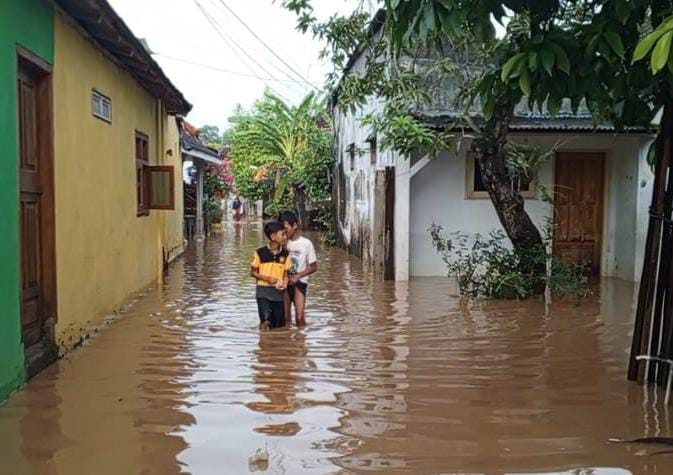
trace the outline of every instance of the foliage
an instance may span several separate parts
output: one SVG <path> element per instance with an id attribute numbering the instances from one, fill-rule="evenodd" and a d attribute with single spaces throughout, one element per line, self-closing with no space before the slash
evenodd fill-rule
<path id="1" fill-rule="evenodd" d="M 225 194 L 233 189 L 234 178 L 231 172 L 231 162 L 225 162 L 220 165 L 207 166 L 205 170 L 204 189 L 204 193 L 208 196 L 222 198 Z"/>
<path id="2" fill-rule="evenodd" d="M 297 209 L 301 192 L 309 201 L 323 210 L 327 209 L 330 193 L 330 171 L 332 164 L 331 137 L 324 105 L 314 94 L 309 94 L 298 106 L 292 106 L 273 94 L 267 91 L 262 99 L 257 102 L 253 110 L 247 113 L 240 111 L 239 115 L 230 119 L 235 125 L 231 133 L 231 154 L 237 189 L 248 199 L 264 199 L 267 203 L 267 212 L 274 214 L 285 209 Z"/>
<path id="3" fill-rule="evenodd" d="M 221 148 L 224 144 L 223 134 L 220 132 L 219 127 L 212 125 L 203 125 L 199 130 L 199 137 L 202 142 L 211 147 L 217 149 Z"/>
<path id="4" fill-rule="evenodd" d="M 518 189 L 503 187 L 514 171 L 524 180 L 536 163 L 531 161 L 524 169 L 516 168 L 515 145 L 508 138 L 509 124 L 516 108 L 522 105 L 553 115 L 586 107 L 596 123 L 611 122 L 619 129 L 628 126 L 648 126 L 654 114 L 670 95 L 673 74 L 651 74 L 662 71 L 667 64 L 672 71 L 673 21 L 666 20 L 673 12 L 673 4 L 666 0 L 383 0 L 379 2 L 388 12 L 381 35 L 374 34 L 363 4 L 351 15 L 336 15 L 323 22 L 315 17 L 310 0 L 283 0 L 283 5 L 298 16 L 298 29 L 311 33 L 327 43 L 324 55 L 332 60 L 334 71 L 330 77 L 330 86 L 339 99 L 339 107 L 352 111 L 374 97 L 384 100 L 383 111 L 364 119 L 385 138 L 382 145 L 408 155 L 414 150 L 435 155 L 463 137 L 471 138 L 482 168 L 482 176 L 505 230 L 516 248 L 539 246 L 543 238 L 526 212 Z M 429 127 L 419 116 L 418 111 L 444 109 L 447 91 L 455 100 L 458 111 L 444 127 Z M 357 71 L 346 68 L 348 60 L 356 51 L 364 60 L 363 67 Z M 496 34 L 495 23 L 502 25 L 503 34 Z M 651 54 L 649 67 L 641 60 Z M 640 45 L 638 40 L 649 33 Z"/>
<path id="5" fill-rule="evenodd" d="M 211 224 L 221 223 L 223 218 L 222 200 L 220 198 L 208 196 L 204 203 L 204 206 L 206 214 Z"/>
<path id="6" fill-rule="evenodd" d="M 584 274 L 585 265 L 570 265 L 550 253 L 550 246 L 546 243 L 542 245 L 517 251 L 506 244 L 507 237 L 502 230 L 494 231 L 485 237 L 478 234 L 473 237 L 459 232 L 453 233 L 451 239 L 443 238 L 443 228 L 433 223 L 429 230 L 433 244 L 447 266 L 449 275 L 456 278 L 461 294 L 468 296 L 501 299 L 525 299 L 537 293 L 540 287 L 547 287 L 557 295 L 571 294 L 579 298 L 587 293 L 585 286 L 587 280 Z M 534 271 L 541 266 L 548 270 L 544 275 Z"/>

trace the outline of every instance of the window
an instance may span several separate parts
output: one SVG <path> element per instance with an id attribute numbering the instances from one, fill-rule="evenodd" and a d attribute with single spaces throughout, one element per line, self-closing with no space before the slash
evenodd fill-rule
<path id="1" fill-rule="evenodd" d="M 175 189 L 175 175 L 173 166 L 149 166 L 149 140 L 148 136 L 136 130 L 135 142 L 136 180 L 137 206 L 137 216 L 148 216 L 151 209 L 162 210 L 173 210 L 175 207 L 174 201 Z"/>
<path id="2" fill-rule="evenodd" d="M 175 178 L 173 166 L 151 166 L 146 170 L 148 171 L 149 193 L 149 205 L 150 209 L 167 210 L 174 210 L 174 182 Z"/>
<path id="3" fill-rule="evenodd" d="M 355 155 L 356 157 L 355 150 L 355 144 L 351 143 L 348 147 L 347 149 L 350 162 L 350 170 L 353 171 L 355 170 Z"/>
<path id="4" fill-rule="evenodd" d="M 149 140 L 148 136 L 140 132 L 136 131 L 135 140 L 136 179 L 137 201 L 137 216 L 145 216 L 149 215 L 149 196 L 147 172 L 149 165 Z"/>
<path id="5" fill-rule="evenodd" d="M 466 183 L 467 199 L 479 199 L 490 198 L 485 184 L 482 177 L 480 168 L 478 165 L 476 157 L 473 153 L 468 153 L 466 161 Z M 534 177 L 530 184 L 520 187 L 518 183 L 514 184 L 518 187 L 522 197 L 532 199 L 536 198 L 536 181 L 537 177 Z"/>
<path id="6" fill-rule="evenodd" d="M 377 141 L 375 136 L 371 136 L 368 141 L 370 145 L 370 164 L 372 165 L 376 165 L 377 163 Z"/>
<path id="7" fill-rule="evenodd" d="M 95 90 L 92 90 L 92 115 L 109 123 L 113 122 L 112 121 L 112 108 L 111 101 L 109 98 Z"/>

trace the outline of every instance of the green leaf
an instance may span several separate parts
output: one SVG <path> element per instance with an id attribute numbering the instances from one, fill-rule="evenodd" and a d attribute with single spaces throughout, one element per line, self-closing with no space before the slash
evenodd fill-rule
<path id="1" fill-rule="evenodd" d="M 425 6 L 422 19 L 421 18 L 419 29 L 419 35 L 424 42 L 427 38 L 428 34 L 436 31 L 436 17 L 435 12 L 434 3 L 430 2 Z"/>
<path id="2" fill-rule="evenodd" d="M 613 31 L 609 31 L 604 34 L 605 38 L 610 45 L 615 54 L 621 58 L 624 58 L 624 45 L 621 38 L 619 34 Z"/>
<path id="3" fill-rule="evenodd" d="M 531 52 L 528 57 L 528 69 L 532 72 L 533 72 L 537 70 L 538 62 L 538 56 L 537 52 Z"/>
<path id="4" fill-rule="evenodd" d="M 555 55 L 552 49 L 548 48 L 542 49 L 541 57 L 541 61 L 544 68 L 550 77 L 552 74 L 552 70 L 554 65 L 555 59 Z"/>
<path id="5" fill-rule="evenodd" d="M 485 104 L 484 102 L 483 109 L 484 116 L 488 121 L 493 115 L 495 103 L 494 97 L 490 94 L 489 94 L 486 99 Z"/>
<path id="6" fill-rule="evenodd" d="M 662 36 L 657 42 L 656 46 L 654 48 L 651 59 L 651 68 L 653 73 L 655 74 L 665 67 L 668 61 L 671 47 L 671 42 L 673 39 L 673 31 L 669 31 Z"/>
<path id="7" fill-rule="evenodd" d="M 667 32 L 663 25 L 653 32 L 648 35 L 642 40 L 638 44 L 634 52 L 633 58 L 633 62 L 636 62 L 642 60 L 652 48 L 657 41 L 661 36 Z"/>
<path id="8" fill-rule="evenodd" d="M 553 116 L 557 115 L 560 112 L 562 104 L 562 98 L 559 97 L 555 95 L 550 95 L 547 104 L 548 109 L 549 113 Z"/>
<path id="9" fill-rule="evenodd" d="M 586 58 L 592 58 L 595 54 L 598 47 L 598 44 L 601 38 L 601 34 L 595 34 L 589 42 L 586 48 L 585 55 Z"/>
<path id="10" fill-rule="evenodd" d="M 521 74 L 519 78 L 519 85 L 523 93 L 528 96 L 531 92 L 531 88 L 529 72 L 527 68 L 522 68 Z"/>
<path id="11" fill-rule="evenodd" d="M 558 69 L 564 72 L 568 75 L 570 75 L 570 61 L 568 56 L 566 52 L 562 47 L 557 44 L 551 44 L 550 46 L 553 50 L 555 54 L 556 64 Z"/>
<path id="12" fill-rule="evenodd" d="M 509 79 L 515 66 L 522 60 L 526 53 L 518 53 L 509 59 L 505 64 L 502 69 L 501 76 L 501 80 L 506 83 Z"/>

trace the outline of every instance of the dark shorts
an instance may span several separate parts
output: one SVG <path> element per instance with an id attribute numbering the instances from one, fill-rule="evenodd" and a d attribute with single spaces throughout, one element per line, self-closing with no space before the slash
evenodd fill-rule
<path id="1" fill-rule="evenodd" d="M 298 281 L 297 284 L 288 286 L 288 293 L 291 301 L 294 301 L 295 297 L 295 294 L 297 290 L 300 292 L 306 297 L 307 293 L 308 284 L 300 281 Z"/>
<path id="2" fill-rule="evenodd" d="M 272 301 L 265 298 L 258 298 L 257 300 L 260 324 L 266 321 L 270 323 L 270 328 L 279 328 L 285 326 L 285 315 L 284 302 L 280 301 Z"/>

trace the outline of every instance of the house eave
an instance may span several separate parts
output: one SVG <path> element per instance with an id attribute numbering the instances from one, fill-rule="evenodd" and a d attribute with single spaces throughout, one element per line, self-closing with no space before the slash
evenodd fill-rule
<path id="1" fill-rule="evenodd" d="M 185 156 L 191 159 L 202 160 L 212 164 L 219 165 L 223 163 L 222 159 L 194 149 L 189 150 L 184 148 L 182 148 L 183 159 Z"/>
<path id="2" fill-rule="evenodd" d="M 77 25 L 81 32 L 85 34 L 117 64 L 132 76 L 138 84 L 154 97 L 161 100 L 170 114 L 177 115 L 185 115 L 191 110 L 192 106 L 171 82 L 140 40 L 135 36 L 126 24 L 110 5 L 107 0 L 52 0 L 55 5 Z"/>

